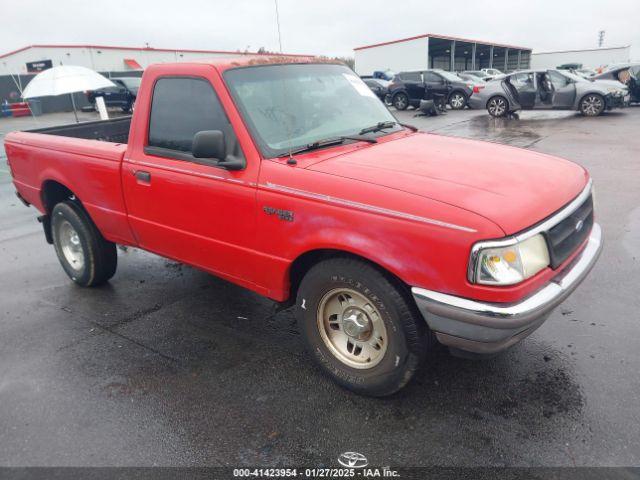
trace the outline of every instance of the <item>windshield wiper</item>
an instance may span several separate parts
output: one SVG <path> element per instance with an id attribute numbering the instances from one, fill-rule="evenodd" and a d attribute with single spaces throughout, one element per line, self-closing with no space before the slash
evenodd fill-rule
<path id="1" fill-rule="evenodd" d="M 362 135 L 368 133 L 374 133 L 386 129 L 394 127 L 395 125 L 399 125 L 412 131 L 415 132 L 418 130 L 415 126 L 394 121 L 386 121 L 382 122 L 378 122 L 376 125 L 369 127 L 364 128 L 359 132 L 361 136 Z"/>
<path id="2" fill-rule="evenodd" d="M 362 135 L 369 133 L 374 133 L 386 129 L 394 127 L 399 122 L 391 121 L 386 121 L 382 122 L 379 122 L 375 125 L 361 129 L 359 134 Z"/>
<path id="3" fill-rule="evenodd" d="M 291 150 L 290 153 L 292 155 L 314 150 L 334 145 L 338 145 L 343 143 L 347 140 L 363 141 L 370 143 L 377 143 L 377 139 L 371 137 L 367 137 L 360 135 L 354 135 L 352 136 L 344 136 L 334 137 L 322 140 L 319 140 L 302 146 Z"/>

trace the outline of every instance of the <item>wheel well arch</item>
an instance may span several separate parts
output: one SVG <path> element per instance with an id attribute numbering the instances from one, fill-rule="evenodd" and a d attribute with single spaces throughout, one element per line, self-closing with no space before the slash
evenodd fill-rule
<path id="1" fill-rule="evenodd" d="M 41 198 L 43 207 L 47 215 L 50 215 L 53 209 L 56 204 L 69 199 L 77 199 L 73 191 L 63 184 L 54 180 L 47 180 L 43 182 L 41 190 Z"/>
<path id="2" fill-rule="evenodd" d="M 410 288 L 403 280 L 388 269 L 375 261 L 358 254 L 343 250 L 332 248 L 323 248 L 308 251 L 301 254 L 292 262 L 289 268 L 289 298 L 285 303 L 288 305 L 294 305 L 300 283 L 307 272 L 315 265 L 325 260 L 332 258 L 345 258 L 358 260 L 368 264 L 382 273 L 393 284 L 406 294 L 410 294 Z"/>
<path id="3" fill-rule="evenodd" d="M 53 237 L 51 223 L 51 214 L 55 205 L 66 200 L 72 199 L 77 201 L 79 205 L 83 208 L 81 203 L 75 195 L 73 191 L 60 182 L 53 180 L 47 180 L 43 182 L 41 190 L 41 200 L 43 209 L 45 214 L 37 219 L 42 223 L 46 240 L 48 244 L 53 244 Z"/>

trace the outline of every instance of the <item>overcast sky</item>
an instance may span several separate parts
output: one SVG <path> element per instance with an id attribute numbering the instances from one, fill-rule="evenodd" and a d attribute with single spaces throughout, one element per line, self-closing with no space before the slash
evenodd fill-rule
<path id="1" fill-rule="evenodd" d="M 598 30 L 606 30 L 605 46 L 633 45 L 632 56 L 640 59 L 640 0 L 475 0 L 471 1 L 387 0 L 352 1 L 346 0 L 278 0 L 283 48 L 284 52 L 352 56 L 354 47 L 426 33 L 435 33 L 530 47 L 537 51 L 596 48 Z M 0 0 L 0 10 L 3 19 L 0 31 L 0 53 L 38 43 L 97 44 L 131 46 L 143 46 L 147 41 L 151 47 L 185 49 L 255 50 L 261 47 L 277 51 L 278 45 L 274 0 L 22 0 L 18 1 Z"/>

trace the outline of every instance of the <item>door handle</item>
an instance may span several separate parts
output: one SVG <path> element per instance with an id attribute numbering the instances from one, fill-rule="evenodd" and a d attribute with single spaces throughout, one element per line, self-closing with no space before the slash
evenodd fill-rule
<path id="1" fill-rule="evenodd" d="M 151 174 L 146 171 L 138 170 L 133 172 L 137 180 L 147 183 L 150 183 L 151 179 Z"/>

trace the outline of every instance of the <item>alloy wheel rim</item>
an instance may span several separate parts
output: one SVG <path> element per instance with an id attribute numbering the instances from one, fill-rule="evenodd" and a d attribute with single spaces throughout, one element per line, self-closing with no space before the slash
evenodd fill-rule
<path id="1" fill-rule="evenodd" d="M 504 100 L 498 99 L 494 99 L 492 100 L 491 100 L 489 108 L 491 113 L 497 116 L 501 115 L 504 111 L 505 107 L 504 102 Z"/>
<path id="2" fill-rule="evenodd" d="M 317 314 L 317 325 L 324 344 L 335 357 L 344 364 L 353 368 L 362 369 L 374 368 L 384 357 L 387 348 L 388 338 L 386 327 L 379 311 L 369 299 L 357 291 L 346 288 L 339 288 L 327 292 L 320 301 Z"/>
<path id="3" fill-rule="evenodd" d="M 61 250 L 68 264 L 76 271 L 80 271 L 84 268 L 85 260 L 84 252 L 77 232 L 74 228 L 67 220 L 63 220 L 59 228 L 59 241 Z"/>
<path id="4" fill-rule="evenodd" d="M 454 95 L 451 100 L 451 103 L 453 107 L 458 108 L 462 106 L 463 102 L 462 96 L 460 95 Z"/>
<path id="5" fill-rule="evenodd" d="M 405 97 L 401 95 L 396 98 L 396 104 L 397 108 L 401 109 L 405 107 L 407 102 L 405 101 Z"/>
<path id="6" fill-rule="evenodd" d="M 589 115 L 596 115 L 600 110 L 602 106 L 602 102 L 599 97 L 593 96 L 588 96 L 585 100 L 585 104 L 584 109 L 585 113 Z"/>

